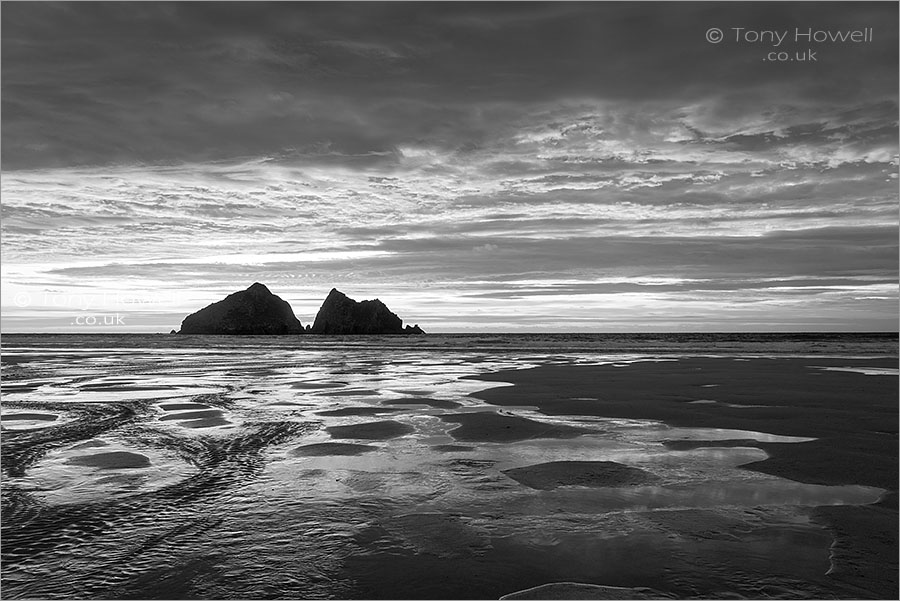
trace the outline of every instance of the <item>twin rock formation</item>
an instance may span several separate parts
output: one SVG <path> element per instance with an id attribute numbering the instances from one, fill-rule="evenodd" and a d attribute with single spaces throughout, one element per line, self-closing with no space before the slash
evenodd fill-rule
<path id="1" fill-rule="evenodd" d="M 188 316 L 183 320 L 179 334 L 273 335 L 304 334 L 354 335 L 391 334 L 425 334 L 417 325 L 403 327 L 402 320 L 378 299 L 359 302 L 352 300 L 336 289 L 332 289 L 322 305 L 312 326 L 303 327 L 287 302 L 270 292 L 264 284 L 255 283 L 245 290 L 235 293 Z"/>

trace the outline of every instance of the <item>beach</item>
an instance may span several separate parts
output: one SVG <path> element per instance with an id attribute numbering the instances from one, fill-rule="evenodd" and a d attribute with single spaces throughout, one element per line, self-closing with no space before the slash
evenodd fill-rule
<path id="1" fill-rule="evenodd" d="M 511 336 L 320 339 L 72 335 L 3 337 L 3 589 L 7 598 L 362 598 L 366 599 L 687 598 L 884 599 L 897 594 L 897 336 L 542 336 Z"/>
<path id="2" fill-rule="evenodd" d="M 749 439 L 706 441 L 662 441 L 669 448 L 753 446 L 763 449 L 769 458 L 741 465 L 741 469 L 753 470 L 808 484 L 873 486 L 887 490 L 878 502 L 864 506 L 816 507 L 809 512 L 814 522 L 825 526 L 835 538 L 829 577 L 862 597 L 888 598 L 897 595 L 897 430 L 896 379 L 871 375 L 881 369 L 895 369 L 898 363 L 892 359 L 758 359 L 695 359 L 670 362 L 641 362 L 620 369 L 613 365 L 595 366 L 553 366 L 492 374 L 481 378 L 516 384 L 511 388 L 497 388 L 477 393 L 478 397 L 498 405 L 534 405 L 548 415 L 581 415 L 660 420 L 672 426 L 761 431 L 783 435 L 815 438 L 801 444 L 770 443 Z"/>

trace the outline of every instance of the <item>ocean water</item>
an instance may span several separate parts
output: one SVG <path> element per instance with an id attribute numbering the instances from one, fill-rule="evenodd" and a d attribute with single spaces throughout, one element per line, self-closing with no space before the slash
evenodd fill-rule
<path id="1" fill-rule="evenodd" d="M 672 428 L 660 422 L 583 416 L 548 416 L 529 406 L 497 408 L 471 394 L 504 384 L 476 379 L 495 370 L 564 363 L 599 364 L 695 357 L 807 357 L 876 358 L 897 356 L 897 334 L 432 335 L 421 337 L 230 337 L 66 334 L 2 336 L 2 589 L 5 598 L 241 598 L 492 598 L 548 582 L 571 581 L 622 586 L 649 586 L 673 597 L 828 598 L 831 535 L 809 521 L 808 506 L 873 503 L 884 491 L 867 486 L 811 486 L 737 467 L 767 457 L 754 446 L 670 450 L 660 441 L 745 439 L 801 445 L 805 439 L 762 432 Z M 518 468 L 554 461 L 611 461 L 651 473 L 652 480 L 628 486 L 532 488 L 507 475 Z M 550 429 L 580 428 L 579 437 L 467 441 L 454 437 L 455 415 L 476 412 L 529 420 Z M 897 370 L 879 367 L 870 376 L 895 375 Z"/>

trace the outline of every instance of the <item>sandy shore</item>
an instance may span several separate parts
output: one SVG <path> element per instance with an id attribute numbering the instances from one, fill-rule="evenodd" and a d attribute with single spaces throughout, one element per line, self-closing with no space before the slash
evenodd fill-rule
<path id="1" fill-rule="evenodd" d="M 73 465 L 78 465 L 103 469 L 113 469 L 142 468 L 150 466 L 150 461 L 148 457 L 142 454 L 122 451 L 111 451 L 113 452 L 100 453 L 82 456 L 69 459 L 67 463 Z"/>
<path id="2" fill-rule="evenodd" d="M 377 446 L 346 443 L 333 443 L 327 442 L 300 446 L 291 451 L 291 455 L 305 457 L 328 456 L 353 456 L 377 450 Z"/>
<path id="3" fill-rule="evenodd" d="M 547 415 L 590 415 L 619 418 L 658 420 L 673 426 L 735 429 L 817 439 L 802 443 L 754 443 L 769 454 L 768 458 L 741 467 L 809 484 L 839 485 L 850 484 L 878 487 L 889 491 L 878 503 L 866 506 L 835 506 L 811 508 L 812 519 L 831 531 L 835 539 L 830 576 L 842 597 L 892 599 L 898 594 L 897 531 L 898 429 L 898 377 L 823 369 L 869 367 L 897 369 L 897 359 L 867 359 L 783 358 L 771 359 L 693 358 L 676 361 L 642 362 L 620 367 L 559 365 L 499 372 L 478 377 L 483 380 L 509 382 L 516 386 L 489 389 L 473 395 L 495 405 L 536 406 Z M 733 446 L 740 443 L 725 441 L 721 446 Z M 668 442 L 671 449 L 680 443 Z"/>
<path id="4" fill-rule="evenodd" d="M 502 472 L 507 476 L 529 487 L 541 490 L 548 490 L 562 486 L 573 485 L 595 487 L 612 487 L 635 486 L 654 482 L 657 478 L 644 470 L 609 461 L 558 461 L 505 470 Z"/>
<path id="5" fill-rule="evenodd" d="M 333 426 L 325 429 L 333 438 L 346 439 L 385 440 L 402 436 L 414 432 L 414 428 L 406 424 L 392 420 L 384 420 L 386 421 L 372 422 L 342 426 Z"/>
<path id="6" fill-rule="evenodd" d="M 410 398 L 396 399 L 383 401 L 383 404 L 390 405 L 421 405 L 441 409 L 454 409 L 460 407 L 460 403 L 453 401 L 416 397 Z"/>
<path id="7" fill-rule="evenodd" d="M 501 597 L 501 601 L 523 600 L 577 600 L 581 599 L 588 600 L 627 600 L 668 598 L 657 591 L 646 588 L 635 588 L 604 586 L 576 583 L 562 582 L 548 584 L 517 592 Z"/>
<path id="8" fill-rule="evenodd" d="M 488 412 L 450 414 L 440 416 L 444 421 L 462 424 L 448 433 L 454 438 L 463 441 L 502 442 L 510 442 L 538 438 L 573 438 L 590 433 L 596 433 L 596 430 L 562 425 L 555 425 L 539 422 L 525 418 Z"/>

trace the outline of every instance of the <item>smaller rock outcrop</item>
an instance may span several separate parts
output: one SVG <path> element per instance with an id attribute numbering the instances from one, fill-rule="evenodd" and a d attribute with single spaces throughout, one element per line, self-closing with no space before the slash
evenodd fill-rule
<path id="1" fill-rule="evenodd" d="M 387 308 L 385 304 L 377 299 L 358 302 L 348 297 L 336 289 L 332 289 L 320 309 L 309 333 L 316 334 L 362 335 L 383 334 L 424 334 L 418 326 L 404 328 L 401 319 Z"/>
<path id="2" fill-rule="evenodd" d="M 270 292 L 264 284 L 255 283 L 245 290 L 231 294 L 221 301 L 212 304 L 188 316 L 183 320 L 179 334 L 273 335 L 305 333 L 304 329 L 287 302 Z"/>

